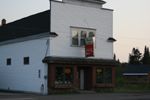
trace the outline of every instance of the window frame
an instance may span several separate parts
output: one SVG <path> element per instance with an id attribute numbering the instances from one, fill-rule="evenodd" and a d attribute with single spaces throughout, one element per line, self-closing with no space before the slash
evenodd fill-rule
<path id="1" fill-rule="evenodd" d="M 99 84 L 112 84 L 113 82 L 112 83 L 113 78 L 112 80 L 113 75 L 112 72 L 112 68 L 104 67 L 97 67 L 96 70 L 96 83 Z M 102 70 L 102 75 L 101 73 L 102 76 L 101 83 L 100 80 L 98 80 L 97 76 L 98 78 L 97 74 L 98 76 L 97 70 L 100 69 Z M 110 72 L 111 69 L 111 76 L 112 77 L 108 76 L 108 68 Z M 99 77 L 100 77 L 100 76 L 99 75 Z M 108 79 L 109 79 L 109 80 L 108 81 Z M 98 83 L 98 81 L 99 81 L 99 82 Z"/>
<path id="2" fill-rule="evenodd" d="M 29 65 L 30 63 L 30 57 L 28 56 L 29 57 L 24 57 L 23 60 L 23 64 L 25 65 Z"/>
<path id="3" fill-rule="evenodd" d="M 6 64 L 7 66 L 11 66 L 12 64 L 12 59 L 11 58 L 7 58 L 6 60 Z"/>
<path id="4" fill-rule="evenodd" d="M 70 28 L 71 40 L 71 46 L 74 47 L 84 47 L 85 45 L 86 44 L 82 45 L 81 44 L 81 33 L 82 31 L 86 32 L 86 38 L 88 38 L 90 33 L 92 33 L 90 32 L 94 33 L 93 41 L 95 48 L 96 46 L 96 29 L 92 28 L 88 28 L 78 27 L 71 26 Z M 73 44 L 73 40 L 72 42 L 73 38 L 73 33 L 72 32 L 76 30 L 78 34 L 78 45 Z"/>
<path id="5" fill-rule="evenodd" d="M 55 69 L 55 74 L 56 72 L 55 79 L 55 83 L 56 85 L 69 84 L 73 84 L 74 76 L 74 72 L 73 67 L 69 66 L 63 66 L 59 65 L 61 66 L 56 66 Z M 68 69 L 69 68 L 71 72 L 70 73 L 70 77 L 69 75 L 70 79 L 69 81 L 66 76 L 67 75 L 65 71 L 67 70 L 65 69 Z M 59 76 L 58 73 L 57 67 L 58 68 L 62 70 L 61 74 L 60 72 L 59 74 L 63 75 L 61 76 Z M 59 81 L 58 77 L 62 77 L 61 78 Z"/>

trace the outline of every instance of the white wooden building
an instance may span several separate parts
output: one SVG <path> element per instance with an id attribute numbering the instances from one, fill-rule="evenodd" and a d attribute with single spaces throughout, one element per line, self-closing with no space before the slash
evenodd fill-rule
<path id="1" fill-rule="evenodd" d="M 3 23 L 3 24 L 0 28 L 0 35 L 1 33 L 0 42 L 0 89 L 3 90 L 18 91 L 39 93 L 46 94 L 53 91 L 58 90 L 64 90 L 64 89 L 73 91 L 76 90 L 92 90 L 97 88 L 106 87 L 114 87 L 115 81 L 115 63 L 113 60 L 113 43 L 116 39 L 113 39 L 113 10 L 103 8 L 103 4 L 107 2 L 100 0 L 63 0 L 62 2 L 58 1 L 52 1 L 51 12 L 51 23 L 50 20 L 50 10 L 29 16 L 19 20 L 7 24 Z M 88 37 L 92 38 L 93 48 L 93 55 L 90 57 L 86 57 L 85 53 L 85 41 Z M 50 25 L 52 32 L 49 32 Z"/>

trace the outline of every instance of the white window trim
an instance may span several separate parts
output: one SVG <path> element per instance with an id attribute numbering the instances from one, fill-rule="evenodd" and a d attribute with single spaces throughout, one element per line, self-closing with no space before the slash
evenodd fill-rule
<path id="1" fill-rule="evenodd" d="M 96 48 L 96 29 L 92 28 L 90 28 L 78 27 L 70 26 L 70 37 L 71 35 L 70 42 L 72 47 L 83 47 L 85 46 L 81 46 L 81 34 L 78 34 L 78 40 L 79 44 L 77 45 L 73 45 L 72 42 L 72 29 L 74 29 L 83 30 L 81 29 L 86 30 L 87 34 L 86 38 L 87 37 L 90 35 L 88 34 L 90 30 L 93 30 L 95 34 L 94 33 L 95 37 L 94 44 L 94 48 Z"/>

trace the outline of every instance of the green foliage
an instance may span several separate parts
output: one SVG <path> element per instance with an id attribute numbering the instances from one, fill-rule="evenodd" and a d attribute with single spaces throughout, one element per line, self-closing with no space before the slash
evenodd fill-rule
<path id="1" fill-rule="evenodd" d="M 135 48 L 134 49 L 133 47 L 132 52 L 133 53 L 129 54 L 129 64 L 140 64 L 141 62 L 142 53 L 140 53 L 139 49 Z"/>
<path id="2" fill-rule="evenodd" d="M 142 60 L 141 59 L 142 64 L 150 64 L 150 54 L 149 49 L 146 45 L 144 51 L 144 52 Z"/>
<path id="3" fill-rule="evenodd" d="M 139 64 L 150 65 L 150 54 L 149 47 L 145 46 L 144 50 L 144 54 L 142 56 L 142 54 L 137 48 L 133 48 L 131 53 L 129 55 L 129 64 Z"/>
<path id="4" fill-rule="evenodd" d="M 122 93 L 120 92 L 125 93 L 133 93 L 137 92 L 138 93 L 142 93 L 146 92 L 149 93 L 150 91 L 150 84 L 124 84 L 124 86 L 120 87 L 116 87 L 114 90 L 114 92 L 117 92 Z"/>
<path id="5" fill-rule="evenodd" d="M 136 84 L 126 83 L 126 81 L 122 75 L 124 68 L 125 65 L 126 67 L 126 63 L 122 64 L 121 64 L 116 67 L 116 85 L 114 89 L 113 88 L 113 92 L 122 93 L 120 92 L 125 93 L 131 93 L 140 92 L 138 93 L 146 92 L 150 92 L 150 82 L 143 83 L 139 83 L 138 85 L 138 83 Z"/>
<path id="6" fill-rule="evenodd" d="M 114 54 L 113 60 L 117 61 L 116 60 L 116 54 Z"/>
<path id="7" fill-rule="evenodd" d="M 147 83 L 135 84 L 126 83 L 122 75 L 123 69 L 125 64 L 121 64 L 117 66 L 116 69 L 116 84 L 115 88 L 96 88 L 96 92 L 101 93 L 113 93 L 111 92 L 116 93 L 136 93 L 134 92 L 139 93 L 146 93 L 144 92 L 149 93 L 150 91 L 150 84 L 148 81 Z"/>
<path id="8" fill-rule="evenodd" d="M 123 71 L 123 68 L 121 64 L 117 66 L 116 69 L 116 87 L 122 87 L 124 84 L 124 80 L 122 75 Z"/>

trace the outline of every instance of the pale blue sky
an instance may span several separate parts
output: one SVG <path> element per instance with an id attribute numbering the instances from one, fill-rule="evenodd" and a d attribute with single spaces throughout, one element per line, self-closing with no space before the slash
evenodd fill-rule
<path id="1" fill-rule="evenodd" d="M 35 13 L 49 9 L 49 0 L 0 0 L 0 19 L 2 18 L 6 18 L 8 22 L 13 21 L 20 18 L 30 15 L 31 15 Z"/>
<path id="2" fill-rule="evenodd" d="M 104 0 L 108 3 L 104 5 L 105 8 L 109 8 L 114 9 L 114 36 L 117 40 L 117 42 L 115 42 L 114 49 L 114 51 L 119 59 L 122 61 L 128 61 L 128 56 L 131 51 L 133 47 L 135 47 L 139 48 L 142 53 L 145 45 L 146 45 L 150 47 L 150 7 L 150 0 Z M 4 18 L 7 19 L 7 22 L 11 22 L 13 21 L 36 13 L 39 12 L 49 9 L 49 0 L 0 0 L 0 19 Z"/>
<path id="3" fill-rule="evenodd" d="M 142 53 L 145 45 L 146 45 L 150 47 L 150 27 L 149 29 L 150 23 L 150 8 L 149 3 L 150 5 L 150 0 L 106 0 L 107 2 L 107 4 L 103 7 L 113 8 L 114 10 L 114 37 L 118 40 L 115 44 L 115 52 L 122 62 L 123 61 L 128 61 L 128 56 L 131 51 L 133 47 L 139 48 Z"/>

